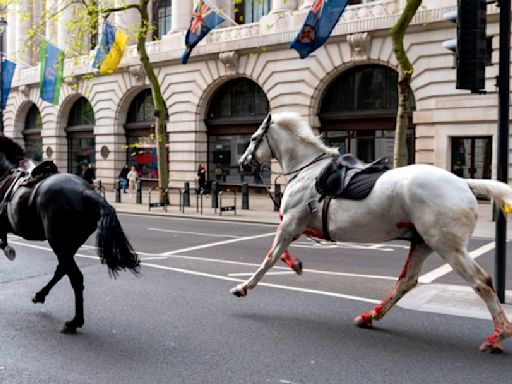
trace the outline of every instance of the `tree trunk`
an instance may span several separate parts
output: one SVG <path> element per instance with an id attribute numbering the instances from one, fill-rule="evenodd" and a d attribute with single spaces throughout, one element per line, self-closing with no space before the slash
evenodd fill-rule
<path id="1" fill-rule="evenodd" d="M 137 43 L 137 49 L 142 65 L 150 83 L 154 103 L 155 125 L 155 133 L 157 144 L 157 162 L 159 178 L 159 186 L 161 191 L 160 196 L 160 202 L 163 203 L 167 200 L 167 195 L 164 191 L 168 188 L 169 180 L 168 160 L 166 122 L 167 118 L 166 105 L 163 97 L 158 79 L 150 62 L 146 49 L 147 33 L 150 28 L 148 6 L 149 0 L 140 0 L 141 26 L 138 36 Z"/>
<path id="2" fill-rule="evenodd" d="M 393 51 L 397 60 L 399 73 L 398 84 L 398 110 L 397 114 L 393 161 L 395 168 L 407 165 L 407 131 L 409 123 L 410 107 L 410 99 L 411 97 L 410 86 L 413 68 L 408 58 L 404 48 L 403 39 L 406 31 L 411 21 L 423 0 L 406 0 L 406 5 L 401 15 L 391 30 L 392 43 Z"/>

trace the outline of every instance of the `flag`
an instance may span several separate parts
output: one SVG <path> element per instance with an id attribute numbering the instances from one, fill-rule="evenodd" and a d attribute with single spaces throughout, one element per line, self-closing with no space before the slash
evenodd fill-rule
<path id="1" fill-rule="evenodd" d="M 3 111 L 6 106 L 8 97 L 11 87 L 12 81 L 16 67 L 16 63 L 9 61 L 11 60 L 3 59 L 2 62 L 1 72 L 2 76 L 1 87 L 1 98 L 0 107 Z"/>
<path id="2" fill-rule="evenodd" d="M 63 81 L 64 65 L 64 51 L 59 49 L 46 40 L 41 38 L 40 59 L 40 96 L 43 100 L 51 103 L 55 105 L 59 104 L 60 90 Z"/>
<path id="3" fill-rule="evenodd" d="M 109 74 L 116 70 L 122 58 L 126 46 L 129 39 L 128 35 L 122 31 L 115 28 L 107 21 L 98 47 L 97 48 L 95 58 L 93 64 L 93 68 L 98 69 L 101 74 Z"/>
<path id="4" fill-rule="evenodd" d="M 325 43 L 342 14 L 349 0 L 316 0 L 312 6 L 308 14 L 301 30 L 289 46 L 297 50 L 302 60 Z"/>
<path id="5" fill-rule="evenodd" d="M 190 26 L 186 33 L 185 40 L 186 49 L 182 56 L 182 63 L 185 64 L 187 63 L 192 50 L 209 32 L 223 22 L 224 22 L 224 18 L 222 17 L 209 6 L 205 2 L 204 0 L 200 0 L 195 3 Z"/>

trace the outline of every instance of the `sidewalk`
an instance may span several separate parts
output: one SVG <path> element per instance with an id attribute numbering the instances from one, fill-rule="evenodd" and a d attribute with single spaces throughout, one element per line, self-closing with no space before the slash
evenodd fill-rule
<path id="1" fill-rule="evenodd" d="M 265 193 L 259 194 L 251 194 L 249 200 L 249 210 L 241 210 L 241 194 L 237 194 L 236 213 L 232 212 L 223 212 L 219 216 L 219 210 L 215 211 L 211 206 L 211 198 L 208 194 L 203 197 L 203 213 L 198 212 L 195 192 L 190 195 L 190 207 L 185 207 L 183 214 L 179 208 L 179 198 L 177 193 L 171 194 L 170 199 L 171 204 L 166 213 L 162 207 L 156 207 L 149 210 L 148 205 L 149 200 L 148 191 L 144 191 L 142 198 L 143 204 L 135 204 L 135 195 L 125 194 L 121 194 L 121 203 L 114 203 L 115 199 L 115 192 L 106 192 L 107 201 L 115 207 L 118 212 L 135 214 L 193 218 L 227 221 L 268 224 L 274 225 L 278 224 L 278 213 L 273 210 L 273 203 L 269 196 Z M 495 222 L 492 221 L 492 205 L 489 203 L 480 203 L 479 208 L 478 219 L 475 230 L 473 234 L 474 238 L 494 239 L 495 235 Z M 231 194 L 228 194 L 223 198 L 222 205 L 233 205 L 233 198 Z M 508 240 L 512 240 L 512 223 L 510 220 L 507 226 Z M 155 193 L 151 200 L 156 201 L 157 197 Z"/>

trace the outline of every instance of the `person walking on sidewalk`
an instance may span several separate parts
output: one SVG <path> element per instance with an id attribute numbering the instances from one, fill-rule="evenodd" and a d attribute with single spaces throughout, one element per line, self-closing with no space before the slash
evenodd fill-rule
<path id="1" fill-rule="evenodd" d="M 129 168 L 127 164 L 125 164 L 117 177 L 121 180 L 122 184 L 123 193 L 127 193 L 126 192 L 128 185 L 128 178 Z"/>
<path id="2" fill-rule="evenodd" d="M 89 163 L 87 167 L 84 172 L 83 177 L 90 185 L 93 185 L 93 182 L 95 178 L 95 173 L 94 168 L 92 163 Z"/>
<path id="3" fill-rule="evenodd" d="M 206 180 L 206 172 L 204 163 L 200 163 L 197 173 L 199 188 L 199 193 L 205 190 Z"/>
<path id="4" fill-rule="evenodd" d="M 136 183 L 138 178 L 138 174 L 135 168 L 135 166 L 132 166 L 130 171 L 128 172 L 127 177 L 129 185 L 129 189 L 130 195 L 136 190 Z"/>

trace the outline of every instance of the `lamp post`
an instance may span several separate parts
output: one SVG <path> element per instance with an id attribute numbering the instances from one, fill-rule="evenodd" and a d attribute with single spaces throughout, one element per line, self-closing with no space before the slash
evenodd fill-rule
<path id="1" fill-rule="evenodd" d="M 2 100 L 3 96 L 3 40 L 3 36 L 7 26 L 7 23 L 5 19 L 1 16 L 0 17 L 0 101 Z M 1 104 L 0 107 L 0 132 L 2 135 L 4 131 L 3 114 L 3 109 Z"/>

